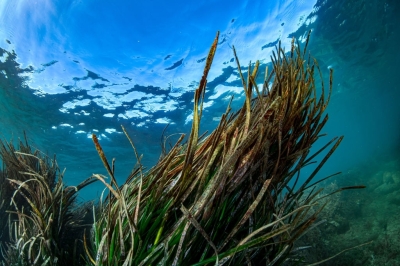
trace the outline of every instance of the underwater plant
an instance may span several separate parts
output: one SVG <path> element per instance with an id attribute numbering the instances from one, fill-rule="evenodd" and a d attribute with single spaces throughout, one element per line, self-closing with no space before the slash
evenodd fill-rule
<path id="1" fill-rule="evenodd" d="M 58 167 L 55 157 L 51 160 L 48 156 L 43 154 L 38 150 L 32 150 L 25 137 L 25 144 L 20 140 L 18 149 L 11 143 L 0 141 L 0 155 L 3 162 L 3 169 L 0 175 L 1 189 L 0 199 L 3 203 L 0 208 L 1 216 L 2 233 L 0 242 L 2 250 L 2 265 L 82 265 L 84 261 L 82 256 L 83 248 L 82 236 L 85 229 L 93 221 L 88 221 L 91 217 L 86 215 L 89 203 L 78 206 L 76 200 L 78 191 L 96 180 L 91 177 L 77 186 L 71 187 L 66 187 L 63 182 L 63 174 Z"/>
<path id="2" fill-rule="evenodd" d="M 89 265 L 221 265 L 226 263 L 230 265 L 257 264 L 278 265 L 291 260 L 291 251 L 296 240 L 311 229 L 324 205 L 317 196 L 321 190 L 310 189 L 318 182 L 312 183 L 315 176 L 341 142 L 344 137 L 335 137 L 315 153 L 310 154 L 311 146 L 322 136 L 321 132 L 329 117 L 324 114 L 331 94 L 333 69 L 330 70 L 329 89 L 325 88 L 322 75 L 316 60 L 306 54 L 309 34 L 302 51 L 298 42 L 293 41 L 288 54 L 279 44 L 272 56 L 272 71 L 266 69 L 262 89 L 255 82 L 259 71 L 259 61 L 248 66 L 246 79 L 243 74 L 235 49 L 233 50 L 246 98 L 243 106 L 237 113 L 232 113 L 229 104 L 217 127 L 209 136 L 198 136 L 208 75 L 217 48 L 218 32 L 207 58 L 203 75 L 195 92 L 192 128 L 186 143 L 182 145 L 184 134 L 176 143 L 158 162 L 154 167 L 144 173 L 138 154 L 126 130 L 122 127 L 135 152 L 138 163 L 124 184 L 119 186 L 115 179 L 114 162 L 110 165 L 96 136 L 92 136 L 97 151 L 111 179 L 111 183 L 106 183 L 106 176 L 94 174 L 109 190 L 104 201 L 100 201 L 99 211 L 94 211 L 94 221 L 91 239 L 84 239 Z M 314 158 L 330 146 L 332 146 L 304 182 L 300 182 L 300 169 L 313 163 Z M 321 79 L 321 89 L 317 89 L 316 79 Z"/>
<path id="3" fill-rule="evenodd" d="M 339 145 L 344 137 L 335 137 L 315 152 L 311 153 L 312 145 L 323 136 L 321 132 L 329 117 L 324 113 L 331 95 L 333 70 L 330 70 L 329 88 L 325 88 L 322 75 L 316 60 L 307 54 L 308 34 L 303 50 L 294 39 L 288 52 L 279 45 L 271 57 L 272 71 L 265 70 L 263 86 L 259 88 L 256 82 L 259 71 L 259 62 L 249 64 L 245 78 L 234 46 L 233 51 L 246 98 L 241 109 L 233 114 L 229 104 L 216 129 L 207 136 L 199 134 L 208 74 L 217 48 L 219 34 L 218 32 L 208 55 L 202 77 L 194 94 L 193 122 L 190 134 L 186 141 L 183 133 L 168 153 L 164 152 L 155 166 L 145 172 L 133 142 L 123 126 L 122 129 L 130 143 L 137 158 L 137 163 L 123 185 L 117 184 L 113 161 L 109 163 L 96 135 L 92 136 L 95 147 L 109 175 L 111 182 L 104 175 L 95 174 L 77 186 L 65 186 L 63 182 L 64 172 L 60 171 L 55 158 L 51 159 L 37 150 L 33 150 L 26 140 L 20 141 L 18 149 L 11 143 L 0 141 L 0 154 L 3 166 L 0 176 L 0 212 L 2 265 L 200 265 L 260 265 L 278 265 L 301 262 L 294 254 L 296 241 L 318 224 L 318 216 L 327 203 L 326 198 L 334 193 L 363 186 L 343 187 L 327 195 L 320 195 L 321 190 L 314 186 L 332 176 L 313 181 L 319 171 Z M 99 199 L 97 206 L 90 203 L 76 204 L 76 197 L 79 190 L 96 181 L 102 182 L 109 191 Z M 315 168 L 306 179 L 300 179 L 300 172 L 304 167 L 315 163 Z M 318 164 L 313 161 L 324 152 L 326 153 Z"/>

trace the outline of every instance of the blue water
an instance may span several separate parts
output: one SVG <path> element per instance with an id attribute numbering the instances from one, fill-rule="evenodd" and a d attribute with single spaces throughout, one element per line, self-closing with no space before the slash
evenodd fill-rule
<path id="1" fill-rule="evenodd" d="M 342 0 L 312 1 L 242 1 L 238 4 L 223 0 L 215 1 L 121 1 L 73 1 L 69 3 L 49 1 L 4 1 L 0 5 L 0 132 L 3 138 L 10 140 L 21 137 L 24 130 L 35 147 L 49 154 L 57 154 L 59 167 L 66 168 L 65 181 L 73 186 L 94 173 L 106 173 L 90 138 L 92 133 L 97 134 L 109 160 L 116 157 L 116 171 L 119 183 L 123 183 L 136 162 L 134 153 L 120 126 L 126 127 L 139 153 L 144 155 L 142 163 L 148 168 L 155 164 L 160 155 L 163 129 L 169 124 L 164 136 L 173 135 L 169 142 L 174 143 L 178 133 L 188 133 L 190 128 L 193 92 L 201 76 L 205 57 L 217 31 L 221 31 L 219 47 L 208 81 L 206 102 L 201 131 L 212 130 L 225 110 L 230 96 L 234 94 L 233 108 L 239 108 L 244 99 L 231 48 L 234 44 L 243 67 L 259 58 L 264 68 L 276 43 L 280 40 L 288 49 L 292 36 L 303 40 L 307 31 L 313 30 L 309 47 L 312 54 L 316 57 L 327 80 L 329 67 L 334 69 L 334 92 L 328 109 L 329 121 L 324 131 L 328 136 L 318 146 L 338 135 L 346 135 L 343 143 L 320 173 L 320 177 L 339 171 L 345 172 L 358 164 L 374 160 L 381 154 L 393 153 L 399 149 L 400 116 L 398 70 L 400 59 L 397 45 L 400 40 L 399 3 L 395 1 L 346 1 Z M 98 184 L 82 191 L 82 200 L 96 197 L 104 186 Z"/>

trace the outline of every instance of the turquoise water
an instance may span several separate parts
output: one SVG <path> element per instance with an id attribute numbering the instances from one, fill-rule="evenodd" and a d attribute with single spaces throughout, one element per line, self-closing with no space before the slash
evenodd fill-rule
<path id="1" fill-rule="evenodd" d="M 165 134 L 187 133 L 190 127 L 193 91 L 200 77 L 204 58 L 217 30 L 221 30 L 221 41 L 209 82 L 202 130 L 213 130 L 226 107 L 228 96 L 235 95 L 234 107 L 242 106 L 243 94 L 232 57 L 231 45 L 235 45 L 243 66 L 251 60 L 262 59 L 265 65 L 274 46 L 280 40 L 288 46 L 292 37 L 302 38 L 308 30 L 313 30 L 309 50 L 317 59 L 327 78 L 327 68 L 334 68 L 334 81 L 333 96 L 328 110 L 330 119 L 325 131 L 330 136 L 345 135 L 345 140 L 320 175 L 345 170 L 360 163 L 378 158 L 380 154 L 397 152 L 399 144 L 399 91 L 397 79 L 400 59 L 397 46 L 400 36 L 398 25 L 399 4 L 395 1 L 382 2 L 378 1 L 319 1 L 313 4 L 294 1 L 265 4 L 249 2 L 237 6 L 218 1 L 195 5 L 187 4 L 176 10 L 158 5 L 120 2 L 110 6 L 103 2 L 76 3 L 72 5 L 43 4 L 43 11 L 26 1 L 19 4 L 5 1 L 2 5 L 0 93 L 1 133 L 5 139 L 21 137 L 23 129 L 38 148 L 50 154 L 57 154 L 60 168 L 66 167 L 66 181 L 73 185 L 96 172 L 104 172 L 90 138 L 91 133 L 98 134 L 108 157 L 116 158 L 119 181 L 123 182 L 135 162 L 134 154 L 119 125 L 126 127 L 140 153 L 144 155 L 143 164 L 150 168 L 157 160 L 161 150 L 162 130 L 170 123 Z M 97 193 L 94 189 L 84 192 L 83 197 L 91 197 Z M 151 18 L 140 13 L 140 9 L 152 14 Z M 177 2 L 170 5 L 183 5 Z"/>
<path id="2" fill-rule="evenodd" d="M 262 59 L 267 63 L 271 50 L 279 39 L 288 46 L 292 37 L 303 37 L 308 30 L 313 30 L 309 51 L 317 58 L 326 78 L 330 67 L 334 68 L 334 92 L 328 111 L 330 119 L 325 131 L 330 136 L 345 135 L 345 140 L 321 174 L 344 171 L 359 163 L 376 158 L 377 154 L 395 151 L 399 143 L 399 92 L 397 78 L 397 67 L 400 60 L 396 45 L 400 37 L 397 25 L 398 4 L 394 1 L 381 2 L 377 1 L 318 1 L 315 6 L 298 1 L 277 2 L 269 5 L 253 2 L 225 9 L 223 1 L 214 6 L 187 4 L 179 13 L 160 21 L 143 17 L 149 28 L 140 24 L 139 14 L 120 11 L 124 9 L 147 9 L 156 14 L 163 12 L 148 4 L 128 4 L 122 1 L 111 7 L 104 3 L 96 5 L 92 3 L 61 6 L 50 4 L 42 6 L 49 13 L 40 17 L 38 8 L 27 2 L 13 5 L 10 1 L 2 6 L 0 91 L 1 133 L 5 139 L 21 137 L 24 130 L 38 148 L 50 154 L 57 154 L 60 167 L 66 169 L 66 182 L 74 185 L 95 172 L 104 172 L 90 138 L 91 132 L 98 135 L 109 159 L 116 158 L 119 181 L 123 182 L 136 160 L 127 140 L 121 132 L 120 124 L 126 127 L 143 159 L 143 164 L 149 168 L 156 162 L 161 151 L 162 130 L 170 123 L 165 134 L 188 133 L 190 124 L 193 90 L 200 77 L 204 58 L 217 29 L 221 31 L 221 41 L 208 87 L 207 102 L 202 127 L 203 131 L 213 129 L 226 106 L 228 96 L 235 95 L 234 106 L 239 107 L 243 100 L 242 89 L 234 73 L 235 64 L 232 60 L 231 44 L 235 46 L 243 66 L 250 60 Z M 83 198 L 95 196 L 94 190 L 84 192 Z M 146 45 L 135 48 L 140 37 Z M 179 25 L 179 33 L 174 32 L 172 24 Z M 16 25 L 9 24 L 17 16 Z M 165 27 L 152 31 L 164 23 Z M 177 66 L 183 57 L 183 64 Z"/>
<path id="3" fill-rule="evenodd" d="M 206 1 L 196 4 L 180 2 L 136 3 L 118 1 L 108 4 L 104 1 L 73 2 L 67 5 L 44 2 L 39 7 L 28 1 L 3 1 L 0 8 L 0 134 L 7 140 L 21 138 L 24 130 L 35 147 L 49 154 L 57 154 L 59 167 L 66 168 L 65 181 L 70 185 L 78 184 L 93 173 L 106 173 L 90 138 L 91 133 L 97 134 L 109 160 L 115 157 L 118 180 L 122 184 L 136 162 L 134 153 L 119 125 L 126 127 L 140 154 L 144 154 L 142 163 L 148 168 L 156 163 L 161 151 L 162 132 L 169 123 L 164 135 L 189 132 L 190 126 L 193 92 L 200 77 L 206 54 L 217 30 L 221 31 L 220 43 L 213 68 L 208 81 L 205 110 L 202 122 L 202 132 L 213 129 L 224 111 L 230 95 L 234 95 L 233 108 L 240 107 L 244 98 L 241 85 L 235 74 L 236 67 L 230 47 L 235 44 L 242 65 L 246 67 L 250 60 L 262 59 L 263 67 L 268 64 L 271 51 L 279 39 L 288 48 L 292 37 L 302 38 L 312 29 L 309 51 L 318 61 L 327 80 L 328 68 L 334 68 L 333 94 L 328 109 L 329 121 L 324 130 L 327 135 L 325 142 L 338 135 L 345 135 L 344 141 L 320 173 L 319 178 L 342 170 L 345 178 L 337 181 L 344 186 L 364 184 L 380 187 L 385 181 L 375 177 L 387 167 L 393 173 L 397 172 L 400 138 L 400 86 L 398 81 L 400 60 L 398 45 L 400 41 L 400 3 L 396 1 L 361 0 L 357 1 L 326 0 L 316 1 L 242 1 L 242 5 L 233 5 L 228 1 Z M 82 191 L 81 199 L 94 199 L 104 186 L 98 184 Z M 397 213 L 398 204 L 390 202 L 393 212 L 385 212 L 382 217 Z M 377 206 L 382 209 L 388 203 L 383 200 Z M 377 195 L 381 196 L 388 191 L 381 189 Z M 395 225 L 391 225 L 393 231 L 398 230 Z"/>
<path id="4" fill-rule="evenodd" d="M 140 154 L 144 154 L 142 162 L 148 168 L 155 164 L 160 156 L 163 130 L 169 124 L 164 136 L 174 135 L 169 140 L 173 144 L 179 133 L 188 133 L 191 125 L 193 93 L 201 77 L 205 58 L 217 31 L 221 32 L 220 42 L 209 78 L 201 132 L 210 131 L 218 124 L 220 116 L 225 112 L 230 96 L 235 95 L 233 106 L 237 109 L 242 105 L 244 98 L 243 90 L 238 77 L 231 47 L 235 45 L 242 64 L 246 66 L 249 61 L 262 60 L 264 69 L 276 44 L 280 40 L 283 46 L 289 46 L 293 34 L 305 23 L 313 21 L 306 18 L 313 12 L 315 1 L 244 2 L 240 5 L 232 5 L 229 1 L 222 0 L 210 2 L 190 3 L 186 1 L 160 2 L 117 1 L 111 4 L 106 1 L 73 2 L 68 4 L 46 2 L 37 5 L 28 1 L 3 1 L 0 7 L 0 45 L 2 54 L 0 75 L 1 101 L 1 132 L 5 139 L 18 138 L 24 130 L 38 148 L 50 154 L 56 154 L 61 168 L 66 168 L 65 181 L 69 184 L 77 184 L 94 173 L 106 173 L 96 153 L 91 138 L 92 133 L 97 134 L 109 160 L 116 157 L 116 169 L 119 183 L 123 183 L 137 160 L 126 137 L 122 134 L 121 125 L 125 127 L 133 140 Z M 81 193 L 84 199 L 96 197 L 103 186 L 99 184 Z M 258 82 L 262 83 L 263 72 Z"/>

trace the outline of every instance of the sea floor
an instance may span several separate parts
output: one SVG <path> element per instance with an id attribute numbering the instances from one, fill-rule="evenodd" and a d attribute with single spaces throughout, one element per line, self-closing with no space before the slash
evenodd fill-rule
<path id="1" fill-rule="evenodd" d="M 342 187 L 361 185 L 365 185 L 366 189 L 346 190 L 332 195 L 328 198 L 326 207 L 319 216 L 322 223 L 304 235 L 298 244 L 299 251 L 294 256 L 303 257 L 308 263 L 321 261 L 341 252 L 343 253 L 319 265 L 350 265 L 354 266 L 361 265 L 388 266 L 400 265 L 400 155 L 390 155 L 382 156 L 350 170 L 321 184 L 324 189 L 322 194 L 328 194 Z"/>

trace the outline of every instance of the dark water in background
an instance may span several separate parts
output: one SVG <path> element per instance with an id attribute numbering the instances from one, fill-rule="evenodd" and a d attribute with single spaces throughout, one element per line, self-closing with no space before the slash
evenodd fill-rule
<path id="1" fill-rule="evenodd" d="M 330 120 L 325 130 L 331 135 L 344 135 L 345 139 L 326 169 L 333 168 L 344 170 L 361 163 L 372 162 L 379 160 L 380 156 L 391 154 L 396 156 L 400 150 L 400 106 L 398 102 L 400 98 L 400 88 L 398 80 L 398 74 L 400 59 L 398 48 L 400 37 L 399 21 L 400 5 L 399 1 L 329 1 L 319 9 L 317 21 L 310 47 L 311 52 L 318 60 L 322 67 L 332 66 L 334 70 L 334 94 L 328 110 Z"/>
<path id="2" fill-rule="evenodd" d="M 400 138 L 400 105 L 399 75 L 400 55 L 398 49 L 400 41 L 400 2 L 395 0 L 387 1 L 370 0 L 348 1 L 327 0 L 318 2 L 314 15 L 317 19 L 312 25 L 302 27 L 293 36 L 299 37 L 312 28 L 313 30 L 309 50 L 317 59 L 327 78 L 328 67 L 334 68 L 334 91 L 328 111 L 330 119 L 324 131 L 329 134 L 320 145 L 334 136 L 345 135 L 344 141 L 321 172 L 320 177 L 339 171 L 346 171 L 359 164 L 378 161 L 381 156 L 396 156 L 399 150 Z M 106 173 L 90 139 L 77 135 L 72 131 L 57 132 L 50 130 L 52 125 L 50 121 L 66 121 L 72 117 L 59 112 L 57 102 L 63 101 L 63 96 L 51 95 L 41 98 L 36 96 L 25 86 L 21 75 L 31 69 L 20 69 L 10 55 L 9 60 L 0 66 L 0 70 L 6 69 L 7 78 L 0 74 L 0 131 L 3 138 L 8 139 L 21 137 L 24 129 L 36 147 L 50 154 L 57 154 L 60 167 L 67 169 L 65 179 L 68 184 L 77 184 L 94 173 Z M 164 125 L 153 125 L 143 132 L 129 131 L 129 123 L 115 120 L 113 123 L 126 126 L 140 154 L 145 154 L 142 163 L 149 168 L 158 160 L 160 152 L 161 135 Z M 116 158 L 116 169 L 119 183 L 123 182 L 135 163 L 136 159 L 128 141 L 122 134 L 114 137 L 112 141 L 103 140 L 101 143 L 109 159 Z M 216 124 L 212 117 L 223 112 L 226 106 L 214 106 L 205 113 L 203 129 L 211 130 Z M 83 190 L 83 198 L 93 198 L 103 186 L 99 184 L 89 189 Z M 102 116 L 101 110 L 91 105 L 91 116 L 84 121 L 88 126 L 96 121 L 96 115 Z M 189 126 L 171 125 L 167 130 L 167 134 L 189 132 Z M 190 102 L 192 97 L 191 93 L 184 96 L 188 108 L 192 108 Z M 1 53 L 12 53 L 2 49 Z"/>

